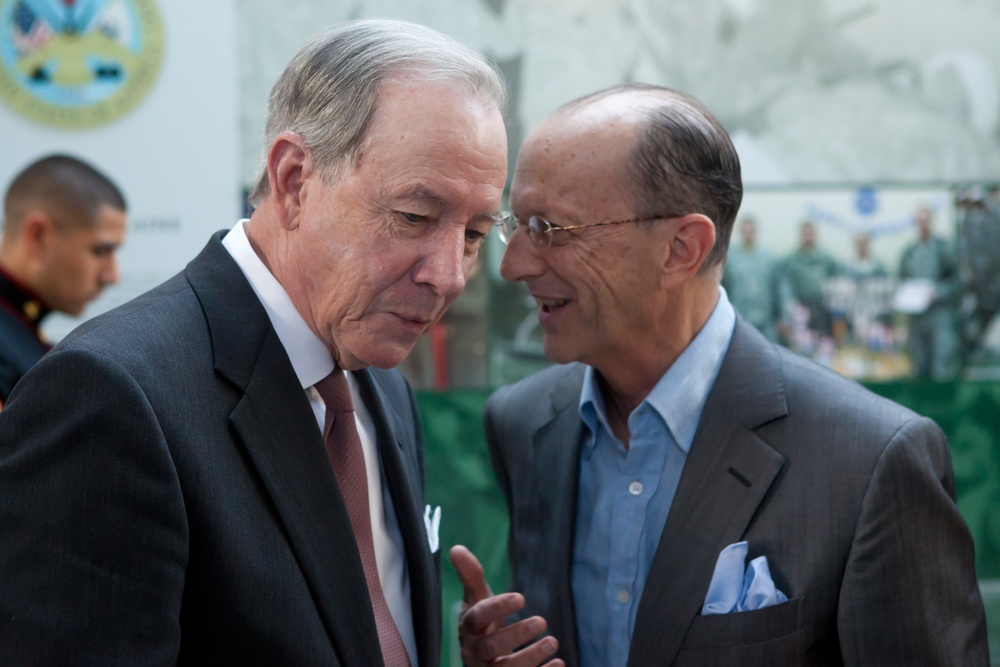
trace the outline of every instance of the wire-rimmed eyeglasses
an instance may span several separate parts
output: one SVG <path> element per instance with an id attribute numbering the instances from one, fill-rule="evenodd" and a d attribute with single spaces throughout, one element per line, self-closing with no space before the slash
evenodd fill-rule
<path id="1" fill-rule="evenodd" d="M 530 239 L 535 246 L 541 248 L 564 244 L 566 237 L 557 235 L 558 232 L 621 224 L 648 222 L 660 219 L 668 219 L 678 217 L 671 215 L 666 215 L 644 218 L 603 222 L 585 225 L 559 226 L 537 215 L 529 216 L 526 222 L 521 222 L 513 213 L 502 213 L 496 224 L 500 240 L 506 245 L 510 243 L 512 237 L 519 227 L 523 226 L 527 231 Z"/>

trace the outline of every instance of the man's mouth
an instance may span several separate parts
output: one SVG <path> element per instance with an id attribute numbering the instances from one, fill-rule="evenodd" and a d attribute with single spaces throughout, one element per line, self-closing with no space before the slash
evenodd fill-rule
<path id="1" fill-rule="evenodd" d="M 429 326 L 434 320 L 434 318 L 422 315 L 412 314 L 395 313 L 397 317 L 409 323 L 422 326 Z"/>
<path id="2" fill-rule="evenodd" d="M 569 299 L 549 298 L 534 296 L 535 299 L 540 309 L 544 313 L 550 313 L 568 304 L 570 301 Z"/>

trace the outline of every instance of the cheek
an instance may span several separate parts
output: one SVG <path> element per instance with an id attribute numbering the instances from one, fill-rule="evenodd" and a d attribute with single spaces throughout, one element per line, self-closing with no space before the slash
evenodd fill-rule
<path id="1" fill-rule="evenodd" d="M 68 291 L 81 292 L 90 289 L 92 284 L 97 280 L 98 272 L 95 263 L 87 258 L 82 259 L 78 257 L 74 259 L 68 259 L 61 272 L 66 283 Z"/>
<path id="2" fill-rule="evenodd" d="M 578 298 L 593 299 L 599 302 L 615 297 L 616 288 L 614 280 L 620 270 L 614 262 L 608 261 L 608 253 L 590 249 L 579 253 L 574 260 L 575 270 L 571 281 L 576 284 Z"/>
<path id="3" fill-rule="evenodd" d="M 107 265 L 107 261 L 103 259 L 92 258 L 88 258 L 86 270 L 88 276 L 93 280 L 99 280 L 100 276 L 104 271 L 104 270 Z"/>
<path id="4" fill-rule="evenodd" d="M 378 294 L 391 289 L 396 286 L 413 282 L 406 279 L 414 265 L 414 261 L 399 254 L 383 254 L 369 257 L 363 270 L 365 284 L 358 287 L 362 291 L 366 291 L 371 294 Z"/>
<path id="5" fill-rule="evenodd" d="M 368 256 L 364 261 L 355 263 L 340 272 L 340 279 L 331 281 L 328 285 L 326 297 L 328 316 L 335 319 L 348 320 L 359 320 L 369 313 L 380 310 L 388 305 L 411 300 L 412 296 L 406 290 L 406 285 L 413 283 L 408 278 L 408 265 L 397 257 L 383 256 Z"/>

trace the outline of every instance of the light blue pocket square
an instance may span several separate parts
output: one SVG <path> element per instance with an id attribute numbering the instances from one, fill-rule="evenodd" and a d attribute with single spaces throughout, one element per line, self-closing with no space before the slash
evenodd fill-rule
<path id="1" fill-rule="evenodd" d="M 779 604 L 788 600 L 787 596 L 776 588 L 771 576 L 766 556 L 761 556 L 752 560 L 744 571 L 744 565 L 748 552 L 748 543 L 743 541 L 728 546 L 720 552 L 702 610 L 702 615 L 713 615 L 756 610 Z"/>

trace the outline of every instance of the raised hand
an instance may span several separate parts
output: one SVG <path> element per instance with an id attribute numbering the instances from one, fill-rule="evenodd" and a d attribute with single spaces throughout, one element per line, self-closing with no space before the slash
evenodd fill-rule
<path id="1" fill-rule="evenodd" d="M 464 664 L 468 667 L 478 667 L 486 665 L 501 665 L 505 667 L 533 667 L 546 662 L 557 650 L 559 641 L 550 636 L 534 640 L 548 627 L 544 618 L 535 616 L 507 625 L 506 617 L 524 608 L 525 601 L 520 593 L 493 594 L 485 579 L 482 567 L 477 558 L 465 546 L 457 545 L 450 550 L 450 557 L 464 589 L 464 602 L 459 621 L 459 636 Z M 564 662 L 559 659 L 546 663 L 550 667 L 564 667 Z"/>

